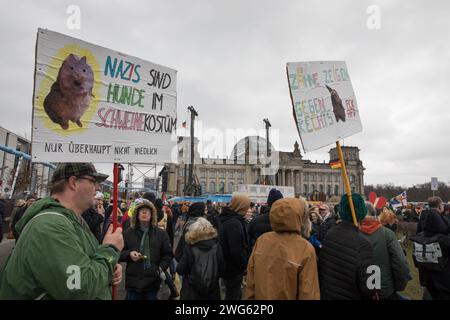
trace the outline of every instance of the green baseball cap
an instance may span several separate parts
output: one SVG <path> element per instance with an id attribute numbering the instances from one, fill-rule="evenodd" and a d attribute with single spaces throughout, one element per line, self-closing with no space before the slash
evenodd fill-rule
<path id="1" fill-rule="evenodd" d="M 97 172 L 93 164 L 91 163 L 59 163 L 54 172 L 52 178 L 51 183 L 55 182 L 55 181 L 67 179 L 72 176 L 80 177 L 83 176 L 89 176 L 94 177 L 98 184 L 104 181 L 109 177 L 104 174 Z"/>

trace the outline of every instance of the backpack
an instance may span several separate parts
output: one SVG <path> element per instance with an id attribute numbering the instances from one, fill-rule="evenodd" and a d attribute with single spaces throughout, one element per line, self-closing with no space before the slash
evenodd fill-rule
<path id="1" fill-rule="evenodd" d="M 194 262 L 189 276 L 190 278 L 190 283 L 197 293 L 201 293 L 202 295 L 210 293 L 215 289 L 218 283 L 219 277 L 219 269 L 218 265 L 217 256 L 218 245 L 217 243 L 208 251 L 204 251 L 192 245 L 192 249 L 194 257 Z"/>
<path id="2" fill-rule="evenodd" d="M 420 232 L 419 234 L 410 238 L 413 244 L 413 260 L 415 265 L 419 270 L 430 271 L 435 271 L 439 272 L 444 270 L 448 263 L 448 254 L 446 248 L 439 242 L 439 238 L 443 235 L 438 234 L 433 236 L 425 236 L 424 232 Z"/>

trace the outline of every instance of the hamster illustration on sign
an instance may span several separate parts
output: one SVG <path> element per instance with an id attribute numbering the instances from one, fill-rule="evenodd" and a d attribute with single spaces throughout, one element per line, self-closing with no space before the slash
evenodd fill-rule
<path id="1" fill-rule="evenodd" d="M 33 103 L 32 134 L 32 161 L 68 162 L 143 163 L 170 163 L 177 162 L 173 152 L 177 142 L 176 130 L 177 120 L 177 111 L 176 70 L 110 49 L 49 30 L 38 29 L 37 35 Z"/>
<path id="2" fill-rule="evenodd" d="M 89 106 L 93 92 L 92 93 L 94 78 L 92 68 L 88 63 L 85 56 L 78 58 L 74 54 L 69 54 L 62 64 L 59 70 L 57 79 L 51 87 L 51 89 L 44 101 L 44 110 L 52 121 L 58 124 L 66 131 L 69 127 L 69 121 L 76 123 L 79 127 L 83 127 L 81 118 Z"/>

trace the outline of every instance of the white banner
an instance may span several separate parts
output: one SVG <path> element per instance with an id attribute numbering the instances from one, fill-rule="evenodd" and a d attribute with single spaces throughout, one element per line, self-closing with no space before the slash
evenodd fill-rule
<path id="1" fill-rule="evenodd" d="M 315 62 L 299 62 L 287 63 L 287 73 L 296 124 L 305 151 L 312 151 L 328 145 L 362 131 L 362 127 L 355 95 L 352 86 L 345 62 L 341 61 L 319 61 Z"/>
<path id="2" fill-rule="evenodd" d="M 172 158 L 172 150 L 176 145 L 177 100 L 176 83 L 177 71 L 172 69 L 95 45 L 48 30 L 39 29 L 37 39 L 33 116 L 32 155 L 33 161 L 66 162 L 89 162 L 152 163 L 175 162 Z"/>

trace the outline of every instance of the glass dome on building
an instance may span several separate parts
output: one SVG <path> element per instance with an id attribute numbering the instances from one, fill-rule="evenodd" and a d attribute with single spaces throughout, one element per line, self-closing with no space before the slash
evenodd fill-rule
<path id="1" fill-rule="evenodd" d="M 245 161 L 247 155 L 249 163 L 251 163 L 257 160 L 259 156 L 266 155 L 267 151 L 267 141 L 265 138 L 258 136 L 248 136 L 243 138 L 237 142 L 233 148 L 232 152 L 230 156 L 231 159 L 237 158 L 238 161 Z M 270 152 L 274 152 L 275 150 L 272 144 L 270 142 Z"/>

